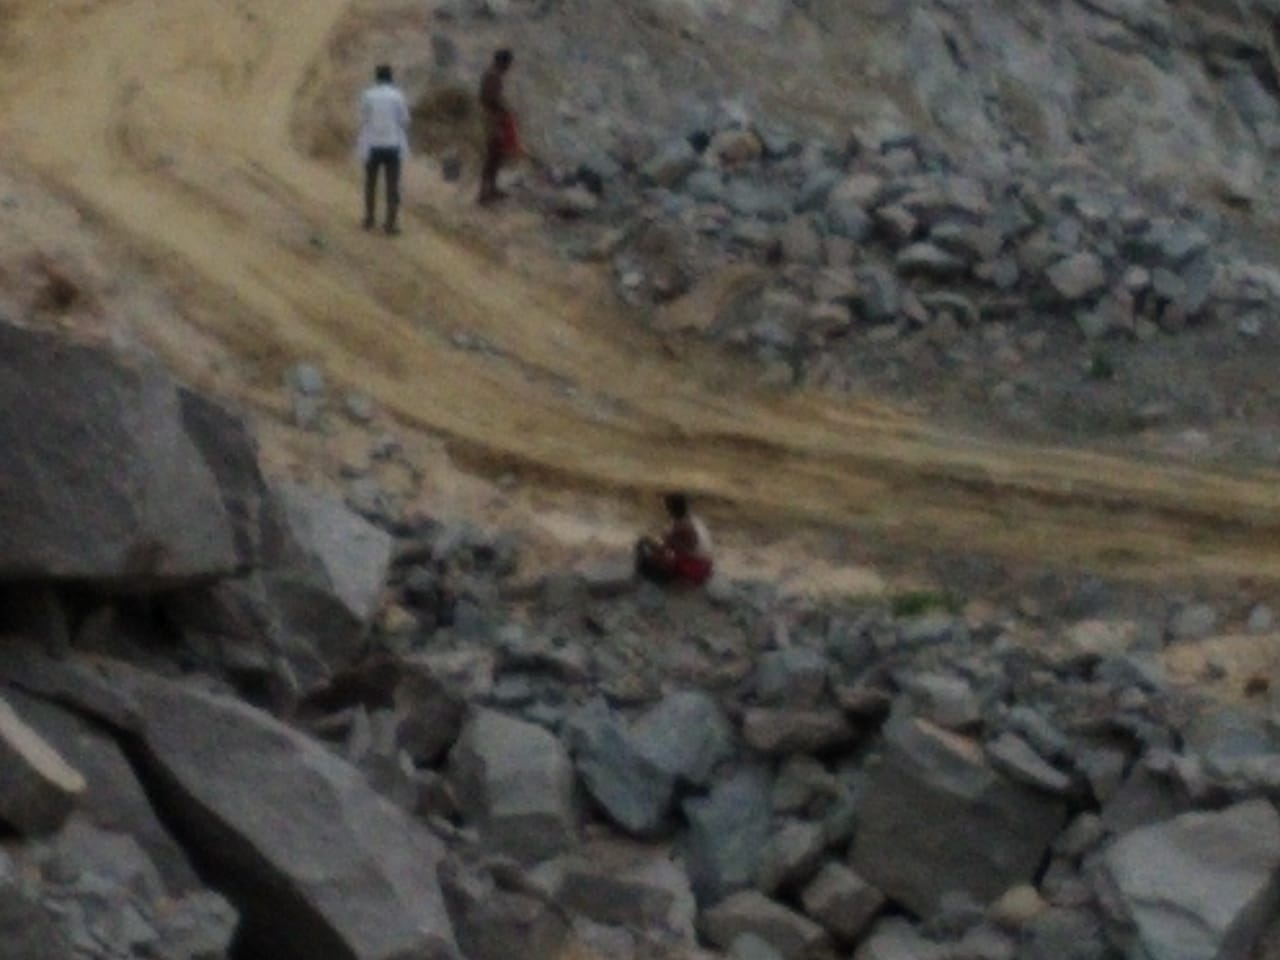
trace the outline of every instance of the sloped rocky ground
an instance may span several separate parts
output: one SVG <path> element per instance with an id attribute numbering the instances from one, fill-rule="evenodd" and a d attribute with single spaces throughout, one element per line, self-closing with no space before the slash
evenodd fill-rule
<path id="1" fill-rule="evenodd" d="M 525 575 L 516 543 L 447 518 L 408 514 L 371 476 L 350 476 L 345 500 L 264 474 L 253 435 L 235 412 L 170 379 L 141 356 L 106 352 L 45 329 L 78 286 L 43 262 L 17 309 L 37 326 L 0 322 L 0 882 L 0 957 L 32 958 L 713 958 L 1273 958 L 1280 955 L 1280 734 L 1274 657 L 1239 672 L 1236 647 L 1277 648 L 1268 607 L 1157 597 L 1126 605 L 1081 588 L 1062 607 L 977 602 L 925 592 L 872 601 L 795 599 L 764 582 L 720 580 L 704 593 L 664 594 L 611 567 Z M 467 123 L 430 96 L 469 81 L 493 40 L 518 32 L 532 92 L 575 63 L 574 82 L 529 111 L 542 169 L 522 197 L 552 218 L 566 255 L 606 262 L 640 320 L 679 327 L 681 303 L 728 270 L 744 270 L 701 328 L 753 357 L 778 385 L 891 386 L 936 405 L 959 399 L 1050 435 L 1240 416 L 1265 460 L 1276 276 L 1233 212 L 1244 208 L 1265 227 L 1274 106 L 1269 5 L 1080 4 L 1010 13 L 1000 5 L 713 3 L 598 4 L 485 0 L 430 7 L 438 35 L 426 58 L 420 6 L 374 5 L 375 22 L 402 45 L 414 94 L 459 129 L 425 128 L 443 158 Z M 319 429 L 334 412 L 319 369 L 292 368 L 287 395 L 298 425 Z M 833 45 L 849 54 L 834 83 L 774 85 L 768 63 L 827 69 Z M 298 135 L 321 154 L 347 141 L 343 123 L 301 120 Z M 370 461 L 413 474 L 394 436 L 374 442 Z M 368 421 L 368 399 L 348 395 L 341 416 Z M 694 55 L 672 68 L 672 37 Z M 365 65 L 363 33 L 344 62 Z"/>
<path id="2" fill-rule="evenodd" d="M 917 593 L 879 602 L 796 600 L 760 582 L 717 581 L 705 592 L 665 594 L 612 567 L 523 577 L 513 543 L 440 518 L 396 517 L 263 477 L 252 437 L 235 414 L 171 381 L 148 363 L 6 323 L 7 358 L 39 350 L 51 381 L 67 385 L 58 403 L 10 390 L 4 416 L 35 429 L 12 431 L 0 525 L 5 532 L 0 672 L 1 925 L 6 958 L 532 957 L 1243 957 L 1275 955 L 1280 874 L 1280 735 L 1269 675 L 1240 678 L 1234 707 L 1172 683 L 1166 664 L 1189 644 L 1227 629 L 1272 631 L 1267 607 L 1240 613 L 1205 603 L 1060 616 Z M 92 391 L 100 413 L 163 442 L 118 445 L 118 469 L 88 473 L 77 383 Z M 75 551 L 57 519 L 71 490 L 89 551 Z M 150 480 L 184 476 L 156 511 Z"/>
<path id="3" fill-rule="evenodd" d="M 850 12 L 838 4 L 763 2 L 744 7 L 702 3 L 517 3 L 379 4 L 352 21 L 338 72 L 317 83 L 298 127 L 304 145 L 326 156 L 349 142 L 350 122 L 335 91 L 359 83 L 356 66 L 377 57 L 398 57 L 415 101 L 419 146 L 451 176 L 467 177 L 474 162 L 470 89 L 493 44 L 515 42 L 521 58 L 511 83 L 534 159 L 521 199 L 546 215 L 563 256 L 605 264 L 637 318 L 665 330 L 691 330 L 754 358 L 767 382 L 889 395 L 965 427 L 1058 442 L 1085 439 L 1182 457 L 1274 463 L 1280 454 L 1272 367 L 1277 348 L 1270 164 L 1280 110 L 1276 103 L 1270 11 L 1265 4 L 1192 8 L 1164 3 L 1068 3 L 1060 12 L 982 4 L 960 11 L 938 3 L 878 4 Z"/>

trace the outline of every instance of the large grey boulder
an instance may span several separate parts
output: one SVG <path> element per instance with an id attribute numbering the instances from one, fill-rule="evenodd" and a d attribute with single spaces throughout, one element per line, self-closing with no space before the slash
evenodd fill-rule
<path id="1" fill-rule="evenodd" d="M 771 785 L 768 775 L 758 768 L 750 767 L 739 771 L 729 778 L 716 784 L 707 796 L 688 799 L 682 807 L 689 826 L 685 842 L 686 864 L 694 891 L 700 904 L 713 903 L 733 892 L 751 885 L 758 873 L 771 831 Z"/>
<path id="2" fill-rule="evenodd" d="M 568 739 L 576 767 L 589 793 L 611 820 L 628 833 L 641 836 L 652 835 L 662 828 L 673 800 L 675 783 L 674 777 L 640 751 L 624 721 L 613 712 L 602 699 L 596 699 L 573 715 L 568 723 Z"/>
<path id="3" fill-rule="evenodd" d="M 0 322 L 0 526 L 0 579 L 72 579 L 138 590 L 227 575 L 244 565 L 217 478 L 189 431 L 175 382 L 149 366 L 49 333 Z"/>
<path id="4" fill-rule="evenodd" d="M 573 800 L 573 770 L 568 753 L 554 736 L 541 727 L 486 709 L 479 709 L 470 717 L 449 756 L 450 775 L 461 808 L 474 818 L 483 836 L 493 847 L 523 861 L 532 862 L 552 857 L 567 850 L 575 841 L 576 821 Z"/>
<path id="5" fill-rule="evenodd" d="M 1099 879 L 1104 901 L 1123 923 L 1129 954 L 1159 960 L 1243 960 L 1280 905 L 1280 815 L 1269 802 L 1254 799 L 1219 812 L 1189 813 L 1133 832 L 1121 838 L 1104 854 Z"/>
<path id="6" fill-rule="evenodd" d="M 980 903 L 990 902 L 1014 885 L 1031 881 L 1047 848 L 1066 821 L 1066 807 L 1063 801 L 1003 777 L 988 763 L 979 744 L 918 719 L 897 714 L 884 727 L 881 761 L 873 768 L 858 807 L 858 829 L 851 857 L 857 870 L 886 895 L 922 917 L 935 913 L 947 892 L 962 892 Z"/>
<path id="7" fill-rule="evenodd" d="M 312 740 L 238 701 L 118 665 L 113 668 L 116 682 L 128 689 L 141 710 L 140 753 L 168 817 L 189 849 L 196 850 L 211 880 L 234 899 L 245 915 L 241 944 L 258 955 L 294 960 L 336 955 L 354 960 L 441 960 L 458 956 L 437 876 L 443 848 L 426 830 L 374 792 L 355 769 Z"/>
<path id="8" fill-rule="evenodd" d="M 23 834 L 45 834 L 57 829 L 71 813 L 85 792 L 86 784 L 83 775 L 71 766 L 51 745 L 26 723 L 6 700 L 0 698 L 0 820 Z"/>
<path id="9" fill-rule="evenodd" d="M 724 713 L 710 695 L 700 691 L 683 691 L 669 694 L 638 718 L 631 730 L 636 749 L 659 769 L 679 782 L 700 786 L 708 784 L 717 765 L 731 757 L 734 752 L 732 727 Z"/>

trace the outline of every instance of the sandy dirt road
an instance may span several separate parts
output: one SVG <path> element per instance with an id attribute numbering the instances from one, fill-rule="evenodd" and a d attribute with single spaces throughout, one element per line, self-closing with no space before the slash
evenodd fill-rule
<path id="1" fill-rule="evenodd" d="M 675 358 L 613 310 L 598 285 L 565 283 L 553 269 L 516 269 L 411 210 L 404 236 L 392 241 L 356 230 L 356 183 L 352 168 L 321 162 L 298 149 L 298 91 L 325 71 L 332 40 L 358 14 L 350 0 L 110 0 L 9 0 L 0 3 L 0 135 L 7 157 L 64 195 L 203 306 L 199 330 L 157 330 L 154 344 L 183 376 L 253 399 L 253 384 L 220 382 L 182 347 L 184 333 L 214 338 L 267 377 L 295 358 L 316 358 L 340 382 L 357 385 L 405 421 L 435 431 L 495 470 L 512 463 L 570 487 L 631 493 L 679 484 L 756 519 L 811 522 L 870 532 L 910 548 L 977 549 L 1010 558 L 1044 560 L 1141 579 L 1200 577 L 1280 581 L 1280 487 L 1272 476 L 1224 476 L 1068 450 L 1031 448 L 955 437 L 890 409 L 747 387 L 726 368 Z M 501 348 L 488 355 L 454 350 L 448 334 L 463 328 Z"/>

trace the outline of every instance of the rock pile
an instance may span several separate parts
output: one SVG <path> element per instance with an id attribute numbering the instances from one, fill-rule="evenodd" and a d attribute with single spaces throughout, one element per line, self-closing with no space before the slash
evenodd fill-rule
<path id="1" fill-rule="evenodd" d="M 8 957 L 221 959 L 226 957 L 555 958 L 575 949 L 615 958 L 1089 958 L 1137 956 L 1243 960 L 1255 946 L 1276 949 L 1280 878 L 1280 734 L 1274 717 L 1211 705 L 1166 682 L 1154 653 L 1217 620 L 1212 608 L 1184 607 L 1154 631 L 1097 621 L 1041 626 L 1015 614 L 896 613 L 878 604 L 789 600 L 756 583 L 714 583 L 706 593 L 673 595 L 601 574 L 556 574 L 521 584 L 512 544 L 466 527 L 425 520 L 373 526 L 317 494 L 262 479 L 246 431 L 230 414 L 200 399 L 198 419 L 173 406 L 167 424 L 191 474 L 208 478 L 211 534 L 246 560 L 193 583 L 162 564 L 133 573 L 116 563 L 75 582 L 33 525 L 22 527 L 24 564 L 5 596 L 44 598 L 4 607 L 0 664 L 0 823 L 0 930 Z M 3 474 L 18 498 L 69 496 L 24 485 L 79 482 L 44 470 Z M 87 350 L 102 382 L 137 372 L 105 354 Z M 36 334 L 8 324 L 8 341 Z"/>
<path id="2" fill-rule="evenodd" d="M 922 330 L 976 331 L 1028 319 L 1042 331 L 1071 327 L 1082 340 L 1147 340 L 1207 322 L 1248 329 L 1280 299 L 1280 273 L 1243 258 L 1210 234 L 1213 219 L 1197 208 L 1170 216 L 1097 171 L 1057 170 L 975 175 L 911 132 L 873 138 L 855 136 L 839 145 L 769 135 L 750 125 L 694 133 L 664 149 L 630 175 L 605 184 L 618 195 L 605 217 L 610 226 L 582 252 L 610 256 L 619 295 L 634 304 L 660 303 L 682 296 L 702 278 L 732 263 L 754 263 L 762 269 L 708 323 L 707 332 L 790 374 L 791 381 L 840 382 L 840 357 L 859 342 L 882 343 Z M 633 211 L 628 225 L 618 228 L 619 208 Z"/>

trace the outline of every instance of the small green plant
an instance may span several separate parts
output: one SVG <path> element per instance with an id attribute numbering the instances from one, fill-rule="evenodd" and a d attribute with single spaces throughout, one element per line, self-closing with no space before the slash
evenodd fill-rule
<path id="1" fill-rule="evenodd" d="M 1116 371 L 1114 364 L 1108 354 L 1102 351 L 1095 351 L 1092 355 L 1088 369 L 1088 377 L 1093 380 L 1102 381 L 1109 381 L 1115 379 Z"/>
<path id="2" fill-rule="evenodd" d="M 895 617 L 903 618 L 920 616 L 932 612 L 944 612 L 953 615 L 959 613 L 963 606 L 959 597 L 949 590 L 940 591 L 926 590 L 912 590 L 895 595 L 891 601 L 891 611 Z"/>

